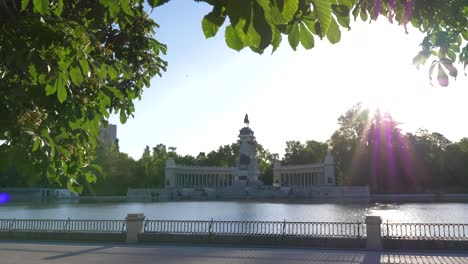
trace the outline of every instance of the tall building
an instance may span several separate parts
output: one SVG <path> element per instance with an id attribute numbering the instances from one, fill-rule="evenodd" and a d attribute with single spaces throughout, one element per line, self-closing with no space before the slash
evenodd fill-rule
<path id="1" fill-rule="evenodd" d="M 102 141 L 109 144 L 113 144 L 117 138 L 117 126 L 113 124 L 108 124 L 108 127 L 106 127 L 100 126 L 100 137 L 101 141 Z"/>
<path id="2" fill-rule="evenodd" d="M 244 120 L 245 125 L 240 131 L 238 136 L 239 150 L 239 155 L 236 161 L 235 167 L 218 167 L 188 166 L 176 164 L 173 158 L 169 158 L 166 163 L 165 175 L 166 179 L 166 188 L 218 188 L 234 186 L 250 186 L 261 185 L 259 166 L 256 154 L 255 138 L 253 130 L 249 126 L 250 122 L 246 113 Z M 335 163 L 332 156 L 329 152 L 323 163 L 288 166 L 282 166 L 279 161 L 275 163 L 273 169 L 273 176 L 274 186 L 279 187 L 283 186 L 294 187 L 333 186 L 335 185 Z"/>

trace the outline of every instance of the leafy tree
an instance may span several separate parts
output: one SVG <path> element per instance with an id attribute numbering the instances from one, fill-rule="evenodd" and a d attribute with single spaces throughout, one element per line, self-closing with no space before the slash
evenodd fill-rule
<path id="1" fill-rule="evenodd" d="M 286 146 L 284 158 L 282 162 L 286 165 L 296 165 L 323 162 L 328 150 L 328 144 L 310 140 L 303 144 L 298 141 L 287 141 Z"/>
<path id="2" fill-rule="evenodd" d="M 468 190 L 468 138 L 465 138 L 456 143 L 450 144 L 446 147 L 444 158 L 444 162 L 446 166 L 448 181 L 448 185 L 457 187 L 452 189 L 454 189 L 457 191 L 461 190 L 465 192 Z"/>
<path id="3" fill-rule="evenodd" d="M 465 0 L 437 0 L 433 1 L 419 0 L 242 0 L 234 1 L 212 0 L 200 0 L 213 6 L 213 10 L 205 16 L 202 22 L 203 31 L 207 38 L 213 37 L 228 17 L 229 21 L 224 33 L 227 45 L 231 48 L 238 50 L 248 47 L 255 52 L 262 53 L 271 45 L 273 52 L 277 49 L 282 41 L 282 35 L 286 35 L 290 46 L 295 50 L 300 43 L 306 50 L 314 47 L 315 38 L 327 38 L 330 43 L 334 44 L 339 42 L 341 38 L 341 30 L 344 28 L 349 30 L 351 17 L 365 21 L 377 20 L 378 16 L 385 16 L 391 23 L 395 21 L 406 28 L 409 24 L 426 34 L 421 44 L 421 50 L 413 60 L 418 67 L 426 62 L 428 58 L 434 57 L 429 70 L 429 78 L 432 79 L 433 72 L 437 67 L 437 78 L 440 85 L 448 86 L 448 74 L 456 78 L 458 73 L 453 63 L 457 60 L 466 66 L 468 62 L 468 10 Z"/>
<path id="4" fill-rule="evenodd" d="M 52 181 L 73 188 L 77 186 L 79 176 L 93 182 L 100 171 L 92 163 L 99 132 L 99 125 L 106 125 L 110 113 L 118 113 L 123 124 L 134 111 L 133 101 L 141 97 L 143 86 L 149 86 L 150 79 L 166 70 L 167 64 L 160 56 L 166 52 L 166 47 L 154 38 L 155 29 L 158 25 L 147 14 L 144 7 L 156 8 L 170 0 L 2 0 L 0 4 L 0 98 L 0 160 L 13 155 L 24 157 Z M 350 19 L 375 20 L 381 15 L 404 26 L 412 25 L 426 34 L 421 44 L 421 50 L 414 60 L 415 65 L 424 64 L 428 58 L 435 58 L 430 65 L 430 79 L 436 69 L 438 82 L 443 86 L 448 85 L 448 74 L 454 78 L 459 73 L 453 65 L 456 60 L 466 66 L 468 62 L 468 10 L 465 0 L 294 0 L 196 0 L 213 6 L 213 10 L 202 19 L 203 32 L 207 38 L 213 37 L 228 18 L 224 33 L 227 45 L 237 51 L 247 47 L 255 52 L 262 53 L 271 45 L 273 53 L 286 35 L 291 48 L 296 49 L 300 43 L 306 49 L 312 49 L 316 38 L 326 38 L 333 44 L 340 41 L 342 28 L 350 29 Z"/>
<path id="5" fill-rule="evenodd" d="M 91 165 L 99 133 L 99 124 L 107 124 L 107 119 L 112 112 L 119 113 L 122 123 L 134 112 L 133 101 L 141 96 L 143 85 L 148 86 L 151 78 L 165 70 L 167 63 L 160 58 L 167 48 L 152 37 L 157 24 L 147 16 L 143 0 L 105 1 L 59 0 L 55 1 L 43 0 L 5 0 L 0 2 L 0 99 L 2 103 L 0 107 L 0 159 L 13 155 L 27 156 L 50 180 L 62 184 L 66 183 L 70 188 L 76 187 L 78 177 L 83 175 L 92 182 L 99 172 Z M 156 6 L 155 1 L 150 1 Z"/>
<path id="6" fill-rule="evenodd" d="M 94 182 L 84 181 L 83 187 L 83 194 L 88 195 L 126 195 L 128 187 L 134 186 L 138 175 L 137 176 L 136 162 L 130 157 L 126 153 L 122 153 L 119 151 L 117 142 L 110 144 L 99 141 L 96 151 L 96 158 L 93 165 L 99 165 L 100 170 L 102 176 L 99 180 Z"/>
<path id="7" fill-rule="evenodd" d="M 339 129 L 336 130 L 331 137 L 330 141 L 331 151 L 335 158 L 336 163 L 337 183 L 341 185 L 365 185 L 369 183 L 368 163 L 367 140 L 365 134 L 368 128 L 370 120 L 371 119 L 369 110 L 364 108 L 361 104 L 356 104 L 343 115 L 338 118 Z"/>

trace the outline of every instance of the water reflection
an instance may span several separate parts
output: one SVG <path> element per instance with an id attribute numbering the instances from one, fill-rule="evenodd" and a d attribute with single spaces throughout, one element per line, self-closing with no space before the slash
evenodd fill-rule
<path id="1" fill-rule="evenodd" d="M 223 202 L 200 201 L 196 202 L 139 203 L 50 203 L 24 204 L 12 203 L 0 205 L 0 218 L 21 218 L 60 219 L 69 218 L 76 219 L 124 219 L 128 213 L 144 213 L 149 219 L 178 220 L 229 220 L 302 221 L 327 222 L 331 221 L 350 222 L 364 221 L 366 215 L 380 215 L 384 221 L 395 222 L 426 222 L 449 223 L 468 223 L 468 204 L 456 203 L 449 203 L 429 204 L 425 203 L 401 204 L 315 204 L 248 202 L 222 201 Z"/>

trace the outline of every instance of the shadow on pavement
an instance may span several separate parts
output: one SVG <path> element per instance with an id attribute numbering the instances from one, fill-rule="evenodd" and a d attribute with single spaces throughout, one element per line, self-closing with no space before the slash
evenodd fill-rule
<path id="1" fill-rule="evenodd" d="M 73 252 L 69 252 L 67 253 L 54 256 L 52 256 L 44 258 L 46 260 L 51 260 L 69 257 L 80 255 L 84 254 L 91 253 L 101 250 L 112 248 L 114 246 L 102 246 L 94 248 L 79 251 Z"/>

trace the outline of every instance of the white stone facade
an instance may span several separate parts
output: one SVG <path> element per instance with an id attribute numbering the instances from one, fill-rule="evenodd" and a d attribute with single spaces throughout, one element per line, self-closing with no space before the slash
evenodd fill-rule
<path id="1" fill-rule="evenodd" d="M 292 165 L 286 166 L 281 164 L 279 161 L 274 163 L 273 172 L 273 182 L 276 187 L 282 186 L 295 187 L 329 186 L 336 186 L 335 171 L 335 163 L 332 156 L 329 152 L 325 159 L 324 163 L 309 164 L 301 165 Z"/>
<path id="2" fill-rule="evenodd" d="M 225 168 L 221 167 L 204 167 L 186 166 L 176 165 L 174 159 L 170 158 L 166 163 L 166 187 L 186 188 L 209 187 L 214 188 L 232 186 L 235 179 L 236 171 L 235 167 L 229 167 Z"/>

